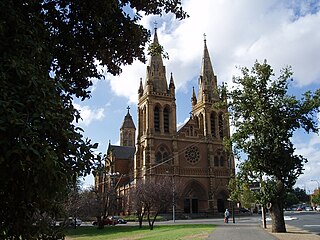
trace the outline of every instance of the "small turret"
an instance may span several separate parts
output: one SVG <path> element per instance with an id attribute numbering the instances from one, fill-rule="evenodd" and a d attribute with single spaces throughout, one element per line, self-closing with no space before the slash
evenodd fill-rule
<path id="1" fill-rule="evenodd" d="M 173 78 L 173 75 L 171 71 L 171 74 L 169 86 L 169 90 L 170 94 L 174 95 L 175 93 L 175 86 Z"/>
<path id="2" fill-rule="evenodd" d="M 142 78 L 140 78 L 140 85 L 138 91 L 139 99 L 143 94 L 143 89 Z"/>
<path id="3" fill-rule="evenodd" d="M 192 99 L 191 97 L 192 106 L 195 106 L 197 104 L 197 100 L 194 88 L 193 86 Z"/>

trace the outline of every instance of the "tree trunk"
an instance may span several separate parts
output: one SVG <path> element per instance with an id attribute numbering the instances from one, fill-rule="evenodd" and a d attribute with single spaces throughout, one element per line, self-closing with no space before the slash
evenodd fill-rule
<path id="1" fill-rule="evenodd" d="M 284 218 L 283 208 L 283 204 L 282 199 L 278 198 L 279 199 L 275 199 L 272 203 L 272 205 L 270 209 L 270 212 L 272 220 L 272 232 L 275 233 L 286 232 L 286 228 Z"/>
<path id="2" fill-rule="evenodd" d="M 102 220 L 101 216 L 97 216 L 96 219 L 97 217 L 97 228 L 99 229 L 103 229 L 104 228 L 104 224 Z"/>

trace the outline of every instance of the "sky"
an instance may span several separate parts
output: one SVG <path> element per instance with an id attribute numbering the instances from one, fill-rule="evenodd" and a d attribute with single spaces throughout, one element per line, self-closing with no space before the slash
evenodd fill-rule
<path id="1" fill-rule="evenodd" d="M 308 90 L 313 91 L 320 88 L 320 0 L 270 0 L 266 1 L 238 0 L 182 0 L 182 5 L 190 17 L 181 21 L 176 20 L 173 15 L 155 16 L 146 16 L 141 19 L 141 24 L 153 33 L 156 21 L 158 40 L 170 57 L 164 60 L 167 72 L 168 81 L 172 72 L 176 88 L 177 122 L 179 126 L 188 119 L 191 108 L 191 101 L 192 87 L 194 86 L 197 93 L 197 81 L 200 71 L 203 48 L 204 33 L 206 40 L 214 71 L 218 79 L 218 84 L 225 82 L 232 86 L 232 76 L 239 76 L 239 66 L 251 68 L 256 60 L 262 62 L 265 58 L 273 68 L 276 77 L 280 75 L 280 70 L 287 66 L 291 66 L 294 73 L 293 81 L 290 85 L 289 93 L 301 98 L 301 94 Z M 75 105 L 80 111 L 83 119 L 78 125 L 84 129 L 84 136 L 99 144 L 98 152 L 105 153 L 109 142 L 115 145 L 119 144 L 120 128 L 129 105 L 131 114 L 137 127 L 137 112 L 138 90 L 141 77 L 144 83 L 146 75 L 146 65 L 137 61 L 131 65 L 123 67 L 122 73 L 118 76 L 106 75 L 104 80 L 94 80 L 91 89 L 92 93 L 90 99 L 83 102 L 75 101 Z M 305 166 L 304 174 L 299 177 L 296 186 L 305 189 L 308 193 L 313 192 L 320 182 L 320 136 L 315 134 L 304 134 L 303 131 L 297 131 L 292 140 L 296 148 L 296 153 L 304 156 L 309 161 Z M 84 186 L 93 185 L 93 176 L 85 178 Z M 317 120 L 320 121 L 320 113 Z"/>

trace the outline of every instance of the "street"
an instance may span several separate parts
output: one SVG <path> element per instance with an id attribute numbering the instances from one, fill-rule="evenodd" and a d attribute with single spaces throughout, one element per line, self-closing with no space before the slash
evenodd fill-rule
<path id="1" fill-rule="evenodd" d="M 298 218 L 295 220 L 285 222 L 289 225 L 294 226 L 313 233 L 319 235 L 320 235 L 320 214 L 319 212 L 315 212 L 311 211 L 313 212 L 289 212 L 284 215 L 295 217 Z"/>

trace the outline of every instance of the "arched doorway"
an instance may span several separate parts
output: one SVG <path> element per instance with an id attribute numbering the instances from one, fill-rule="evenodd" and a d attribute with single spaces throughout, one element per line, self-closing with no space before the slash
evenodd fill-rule
<path id="1" fill-rule="evenodd" d="M 218 212 L 224 212 L 225 208 L 224 201 L 223 199 L 217 199 L 217 204 Z"/>
<path id="2" fill-rule="evenodd" d="M 202 212 L 207 210 L 207 203 L 208 201 L 206 192 L 201 184 L 195 181 L 191 181 L 186 187 L 184 192 L 183 195 L 183 200 L 184 198 L 183 205 L 184 213 L 187 213 L 192 214 Z"/>
<path id="3" fill-rule="evenodd" d="M 226 208 L 227 204 L 228 193 L 227 191 L 223 189 L 224 190 L 220 190 L 216 196 L 217 202 L 217 208 L 218 212 L 224 212 Z"/>

